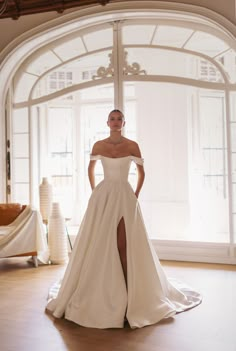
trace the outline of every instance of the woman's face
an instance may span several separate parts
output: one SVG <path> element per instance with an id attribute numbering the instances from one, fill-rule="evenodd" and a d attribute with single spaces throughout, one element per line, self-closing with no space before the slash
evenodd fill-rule
<path id="1" fill-rule="evenodd" d="M 111 131 L 121 131 L 125 124 L 125 121 L 123 116 L 120 112 L 116 111 L 115 112 L 111 112 L 108 118 L 107 124 L 109 127 Z"/>

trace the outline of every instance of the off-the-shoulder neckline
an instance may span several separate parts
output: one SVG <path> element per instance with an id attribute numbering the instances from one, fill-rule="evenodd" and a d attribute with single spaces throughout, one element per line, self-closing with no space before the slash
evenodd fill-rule
<path id="1" fill-rule="evenodd" d="M 131 158 L 136 158 L 142 160 L 142 159 L 143 158 L 132 155 L 130 155 L 119 157 L 111 157 L 105 156 L 98 154 L 100 155 L 89 155 L 92 157 L 98 157 L 102 158 L 115 159 Z"/>

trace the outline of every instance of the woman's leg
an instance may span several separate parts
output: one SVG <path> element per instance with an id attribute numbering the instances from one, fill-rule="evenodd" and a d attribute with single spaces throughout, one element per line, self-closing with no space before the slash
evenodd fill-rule
<path id="1" fill-rule="evenodd" d="M 125 281 L 127 287 L 127 263 L 126 244 L 126 234 L 124 218 L 122 217 L 118 225 L 117 230 L 117 241 L 118 249 L 120 257 L 121 263 L 123 270 Z"/>

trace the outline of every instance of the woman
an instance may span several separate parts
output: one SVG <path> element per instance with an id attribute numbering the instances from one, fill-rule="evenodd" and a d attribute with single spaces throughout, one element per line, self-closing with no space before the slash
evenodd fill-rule
<path id="1" fill-rule="evenodd" d="M 109 113 L 107 124 L 110 129 L 110 136 L 94 144 L 88 170 L 89 180 L 93 191 L 66 271 L 57 297 L 53 296 L 46 307 L 58 318 L 63 317 L 85 327 L 106 328 L 123 327 L 126 318 L 131 328 L 135 328 L 156 323 L 177 313 L 193 307 L 201 302 L 201 295 L 187 288 L 181 289 L 174 286 L 167 278 L 161 266 L 154 249 L 148 239 L 137 198 L 142 187 L 145 175 L 140 151 L 137 143 L 122 136 L 122 132 L 125 122 L 122 112 L 118 110 L 114 110 Z M 138 176 L 135 193 L 128 182 L 129 168 L 132 161 L 136 163 Z M 101 160 L 104 171 L 104 180 L 95 186 L 94 168 L 97 160 Z"/>

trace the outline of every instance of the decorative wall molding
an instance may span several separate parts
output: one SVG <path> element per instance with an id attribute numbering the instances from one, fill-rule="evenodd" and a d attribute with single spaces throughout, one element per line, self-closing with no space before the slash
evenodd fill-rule
<path id="1" fill-rule="evenodd" d="M 55 12 L 61 14 L 67 10 L 72 9 L 78 10 L 95 6 L 100 4 L 102 8 L 103 7 L 108 4 L 120 3 L 122 7 L 122 3 L 128 2 L 124 0 L 55 0 L 51 1 L 43 0 L 0 0 L 0 19 L 7 18 L 11 18 L 15 20 L 22 16 L 33 14 L 49 12 Z M 170 1 L 161 1 L 157 0 L 153 1 L 139 1 L 131 0 L 128 1 L 133 8 L 136 7 L 138 2 L 143 2 L 144 4 L 149 2 L 156 3 L 155 6 L 162 8 L 162 3 L 166 3 L 166 6 L 170 6 L 171 4 L 179 6 L 190 6 L 200 8 L 201 6 L 197 5 L 195 1 L 189 1 L 189 4 L 186 4 L 186 2 L 179 0 L 179 2 L 168 0 Z M 236 1 L 235 2 L 235 7 L 233 2 L 234 1 L 228 1 L 227 5 L 222 2 L 222 14 L 228 13 L 227 17 L 232 21 L 236 20 Z M 218 5 L 214 6 L 214 2 L 210 0 L 205 0 L 204 8 L 202 5 L 203 13 L 205 10 L 214 12 L 220 14 L 219 7 Z M 225 7 L 228 10 L 225 13 Z M 234 6 L 235 10 L 232 10 Z"/>
<path id="2" fill-rule="evenodd" d="M 146 75 L 146 71 L 145 70 L 141 70 L 140 65 L 139 63 L 135 62 L 130 65 L 128 64 L 127 60 L 128 52 L 126 51 L 125 50 L 123 56 L 124 54 L 123 61 L 124 62 L 123 73 L 125 75 L 139 75 L 143 74 Z"/>
<path id="3" fill-rule="evenodd" d="M 0 16 L 1 16 L 6 12 L 8 5 L 9 1 L 7 0 L 3 0 L 5 1 L 1 1 L 0 4 Z"/>
<path id="4" fill-rule="evenodd" d="M 139 75 L 143 74 L 145 75 L 147 74 L 145 70 L 142 70 L 139 63 L 135 62 L 131 64 L 129 64 L 127 60 L 128 52 L 124 50 L 123 55 L 123 74 L 127 76 L 128 75 Z M 100 79 L 114 76 L 114 54 L 112 50 L 112 53 L 107 55 L 109 56 L 110 62 L 107 68 L 103 66 L 99 67 L 97 70 L 97 74 L 93 76 L 93 80 L 98 79 Z"/>
<path id="5" fill-rule="evenodd" d="M 108 56 L 110 60 L 110 62 L 107 68 L 103 66 L 99 67 L 97 70 L 97 75 L 92 76 L 93 80 L 98 79 L 109 77 L 115 76 L 114 75 L 114 55 L 113 50 L 111 54 L 108 54 Z"/>
<path id="6" fill-rule="evenodd" d="M 100 5 L 105 6 L 111 0 L 56 0 L 52 1 L 42 0 L 33 0 L 29 1 L 25 0 L 20 1 L 18 0 L 0 0 L 0 18 L 11 18 L 17 20 L 20 16 L 25 15 L 40 13 L 54 11 L 61 13 L 70 8 L 94 5 Z"/>
<path id="7" fill-rule="evenodd" d="M 162 260 L 172 260 L 179 261 L 198 262 L 211 263 L 232 264 L 236 264 L 236 250 L 235 245 L 222 243 L 196 242 L 173 241 L 157 240 L 151 240 L 157 253 L 159 258 Z"/>

